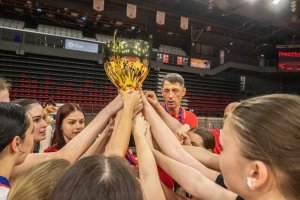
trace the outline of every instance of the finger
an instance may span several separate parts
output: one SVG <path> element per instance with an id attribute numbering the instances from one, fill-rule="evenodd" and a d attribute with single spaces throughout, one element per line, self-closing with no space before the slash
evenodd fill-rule
<path id="1" fill-rule="evenodd" d="M 141 98 L 143 102 L 148 102 L 148 101 L 144 93 L 141 93 Z"/>
<path id="2" fill-rule="evenodd" d="M 143 92 L 142 88 L 142 84 L 141 86 L 137 88 L 137 91 L 141 93 Z"/>
<path id="3" fill-rule="evenodd" d="M 181 139 L 181 137 L 180 136 L 176 134 L 177 135 L 175 135 L 179 142 Z"/>
<path id="4" fill-rule="evenodd" d="M 147 99 L 150 104 L 155 104 L 153 103 L 157 102 L 150 97 L 147 98 Z"/>
<path id="5" fill-rule="evenodd" d="M 125 91 L 121 89 L 120 88 L 119 93 L 123 96 L 124 95 Z"/>

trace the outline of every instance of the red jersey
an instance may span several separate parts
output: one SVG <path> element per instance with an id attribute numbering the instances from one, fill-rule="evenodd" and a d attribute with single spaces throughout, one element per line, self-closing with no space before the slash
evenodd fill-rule
<path id="1" fill-rule="evenodd" d="M 213 153 L 220 154 L 221 150 L 221 147 L 219 139 L 220 133 L 221 130 L 211 129 L 208 130 L 213 134 L 215 141 L 215 148 L 213 149 Z"/>
<path id="2" fill-rule="evenodd" d="M 167 109 L 166 105 L 163 105 L 163 106 L 166 111 L 167 112 L 174 118 L 178 120 L 181 124 L 187 124 L 191 127 L 189 128 L 197 128 L 198 126 L 198 122 L 197 118 L 195 114 L 191 112 L 186 110 L 181 106 L 179 110 L 179 115 L 177 116 L 174 115 L 169 113 Z"/>
<path id="3" fill-rule="evenodd" d="M 44 150 L 44 152 L 56 152 L 60 149 L 58 149 L 56 144 L 53 145 Z"/>
<path id="4" fill-rule="evenodd" d="M 171 116 L 176 119 L 182 124 L 187 124 L 192 128 L 198 127 L 198 121 L 196 115 L 191 112 L 186 110 L 182 107 L 180 107 L 179 114 L 178 116 L 172 115 Z M 160 179 L 166 186 L 172 190 L 173 190 L 174 186 L 174 181 L 170 175 L 166 173 L 163 169 L 158 166 L 158 171 Z M 168 111 L 165 105 L 162 105 L 166 111 L 167 113 Z"/>

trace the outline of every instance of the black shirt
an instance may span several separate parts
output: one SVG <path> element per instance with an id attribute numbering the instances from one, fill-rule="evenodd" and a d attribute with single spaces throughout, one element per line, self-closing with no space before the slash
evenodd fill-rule
<path id="1" fill-rule="evenodd" d="M 216 177 L 215 183 L 221 186 L 226 189 L 227 189 L 226 185 L 224 183 L 224 179 L 221 173 L 217 178 Z M 236 200 L 244 200 L 242 197 L 238 196 L 237 196 Z"/>

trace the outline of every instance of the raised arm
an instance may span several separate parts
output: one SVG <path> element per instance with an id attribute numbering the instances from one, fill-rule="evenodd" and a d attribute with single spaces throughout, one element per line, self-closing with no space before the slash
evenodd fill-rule
<path id="1" fill-rule="evenodd" d="M 155 93 L 153 91 L 149 91 L 145 90 L 144 93 L 148 101 L 152 106 L 157 113 L 161 118 L 168 126 L 172 131 L 180 142 L 183 143 L 183 138 L 182 133 L 186 133 L 190 130 L 190 126 L 187 124 L 182 124 L 177 120 L 167 113 L 164 109 L 159 103 Z"/>
<path id="2" fill-rule="evenodd" d="M 94 142 L 88 149 L 81 157 L 80 159 L 84 157 L 85 157 L 96 154 L 103 154 L 106 146 L 109 140 L 113 130 L 114 122 L 115 121 L 112 117 L 109 122 L 103 131 L 99 134 L 97 138 Z"/>
<path id="3" fill-rule="evenodd" d="M 192 156 L 204 165 L 209 168 L 218 171 L 220 171 L 219 161 L 219 157 L 221 157 L 217 154 L 215 154 L 201 147 L 189 146 L 184 145 L 183 148 L 184 146 L 185 151 L 186 151 Z"/>
<path id="4" fill-rule="evenodd" d="M 140 182 L 142 186 L 145 196 L 147 200 L 165 200 L 164 192 L 163 192 L 159 177 L 155 160 L 151 150 L 147 143 L 145 136 L 146 132 L 150 132 L 150 128 L 149 125 L 139 113 L 134 119 L 133 124 L 133 134 L 136 146 L 138 159 L 139 163 L 139 174 Z M 151 135 L 150 133 L 147 134 Z"/>
<path id="5" fill-rule="evenodd" d="M 161 118 L 169 127 L 174 133 L 176 133 L 178 129 L 182 128 L 182 124 L 177 120 L 172 117 L 172 116 L 168 114 L 160 104 L 157 99 L 156 95 L 153 91 L 149 91 L 145 90 L 144 93 L 148 101 L 152 106 Z"/>
<path id="6" fill-rule="evenodd" d="M 175 160 L 185 164 L 196 169 L 201 172 L 210 179 L 214 181 L 218 177 L 219 173 L 210 169 L 209 169 L 199 162 L 184 150 L 182 146 L 169 128 L 160 117 L 149 103 L 144 95 L 142 95 L 143 105 L 144 105 L 143 109 L 146 120 L 149 122 L 153 136 L 163 152 L 165 154 L 169 157 Z"/>
<path id="7" fill-rule="evenodd" d="M 121 95 L 119 95 L 103 109 L 99 112 L 95 118 L 90 122 L 88 126 L 83 129 L 80 133 L 69 142 L 60 150 L 56 152 L 50 153 L 30 153 L 22 164 L 14 167 L 12 173 L 12 177 L 16 177 L 21 174 L 34 165 L 41 162 L 51 159 L 56 158 L 60 158 L 65 159 L 71 162 L 75 161 L 88 149 L 95 140 L 98 134 L 99 130 L 103 130 L 111 116 L 117 113 L 123 106 Z"/>
<path id="8" fill-rule="evenodd" d="M 169 174 L 174 178 L 179 185 L 180 185 L 191 195 L 201 199 L 212 200 L 217 200 L 221 199 L 226 200 L 235 200 L 238 195 L 216 184 L 205 176 L 200 172 L 192 168 L 174 160 L 164 155 L 157 150 L 153 150 L 153 153 L 158 164 Z"/>
<path id="9" fill-rule="evenodd" d="M 132 120 L 135 108 L 140 106 L 141 104 L 142 106 L 141 100 L 140 93 L 134 90 L 128 90 L 124 92 L 121 92 L 124 103 L 124 107 L 121 116 L 120 121 L 116 128 L 116 130 L 114 130 L 109 142 L 108 143 L 105 150 L 104 155 L 108 156 L 113 155 L 124 157 L 126 153 L 128 146 L 130 138 L 131 132 Z"/>

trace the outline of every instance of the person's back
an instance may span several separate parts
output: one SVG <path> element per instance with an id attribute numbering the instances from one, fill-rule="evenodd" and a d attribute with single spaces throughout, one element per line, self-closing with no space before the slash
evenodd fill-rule
<path id="1" fill-rule="evenodd" d="M 136 178 L 133 174 L 125 160 L 120 157 L 107 157 L 95 155 L 81 159 L 69 169 L 56 186 L 49 200 L 59 200 L 57 199 L 70 200 L 80 199 L 89 200 L 115 200 L 119 199 L 126 200 L 142 200 L 143 196 L 141 188 Z"/>

